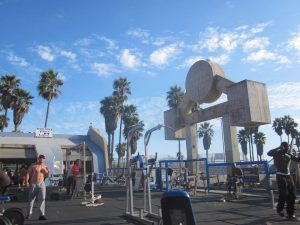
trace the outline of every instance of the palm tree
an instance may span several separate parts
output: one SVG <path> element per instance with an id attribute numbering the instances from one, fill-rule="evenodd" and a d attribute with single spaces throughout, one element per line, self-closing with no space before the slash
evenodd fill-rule
<path id="1" fill-rule="evenodd" d="M 128 133 L 132 126 L 139 123 L 143 124 L 141 120 L 140 122 L 138 115 L 136 111 L 136 106 L 132 105 L 129 105 L 124 107 L 123 117 L 124 123 L 124 127 L 123 134 L 126 140 L 128 139 Z M 137 149 L 137 143 L 138 139 L 142 136 L 143 127 L 142 129 L 136 130 L 132 135 L 130 143 L 129 142 L 131 149 L 131 154 L 135 154 L 135 153 Z"/>
<path id="2" fill-rule="evenodd" d="M 51 101 L 55 98 L 59 98 L 57 97 L 61 94 L 60 89 L 60 88 L 63 84 L 63 80 L 59 79 L 58 74 L 58 73 L 51 69 L 48 69 L 50 70 L 41 73 L 40 75 L 40 79 L 39 83 L 37 87 L 39 94 L 43 98 L 48 101 L 47 107 L 45 123 L 44 127 L 46 128 L 47 127 L 48 117 L 50 106 Z"/>
<path id="3" fill-rule="evenodd" d="M 250 156 L 250 160 L 254 161 L 254 157 L 253 142 L 253 134 L 254 134 L 258 131 L 258 127 L 245 127 L 245 130 L 248 135 L 249 147 Z"/>
<path id="4" fill-rule="evenodd" d="M 4 128 L 8 127 L 8 124 L 9 118 L 5 117 L 5 115 L 0 115 L 0 129 L 2 132 Z"/>
<path id="5" fill-rule="evenodd" d="M 249 137 L 245 129 L 241 129 L 243 130 L 239 130 L 239 132 L 237 136 L 238 136 L 238 140 L 241 146 L 242 151 L 244 156 L 244 160 L 248 159 L 247 158 L 247 153 L 248 149 L 247 148 L 247 144 L 249 140 Z"/>
<path id="6" fill-rule="evenodd" d="M 5 125 L 8 121 L 7 115 L 8 111 L 12 106 L 12 102 L 15 95 L 15 92 L 18 87 L 19 89 L 20 81 L 20 80 L 15 77 L 17 76 L 13 75 L 5 75 L 1 77 L 0 91 L 1 97 L 1 104 L 3 108 L 4 112 L 4 116 L 6 123 L 5 121 L 2 127 L 1 125 L 1 131 L 3 132 Z"/>
<path id="7" fill-rule="evenodd" d="M 272 126 L 275 131 L 280 137 L 280 142 L 282 142 L 283 126 L 283 118 L 275 118 L 275 120 L 273 122 Z"/>
<path id="8" fill-rule="evenodd" d="M 180 103 L 183 99 L 184 93 L 180 87 L 176 85 L 172 86 L 171 86 L 169 91 L 167 92 L 167 96 L 168 106 L 171 108 L 178 108 L 178 107 Z"/>
<path id="9" fill-rule="evenodd" d="M 300 133 L 298 132 L 297 136 L 296 134 L 295 143 L 296 144 L 298 151 L 299 154 L 300 152 Z"/>
<path id="10" fill-rule="evenodd" d="M 113 86 L 114 90 L 113 95 L 117 96 L 120 100 L 120 106 L 119 108 L 120 110 L 119 114 L 120 118 L 119 133 L 119 142 L 118 146 L 121 148 L 122 147 L 121 143 L 121 139 L 122 129 L 123 118 L 124 102 L 126 102 L 128 100 L 128 96 L 126 96 L 131 94 L 130 86 L 130 82 L 125 78 L 120 77 L 120 78 L 114 81 Z M 118 150 L 121 151 L 121 149 Z"/>
<path id="11" fill-rule="evenodd" d="M 285 115 L 282 120 L 283 120 L 283 128 L 285 132 L 286 136 L 287 134 L 288 141 L 289 143 L 289 137 L 293 129 L 295 129 L 295 126 L 296 128 L 298 124 L 294 121 L 295 120 L 288 115 Z"/>
<path id="12" fill-rule="evenodd" d="M 142 133 L 144 129 L 142 128 L 140 129 L 135 131 L 132 135 L 130 143 L 131 153 L 131 154 L 135 154 L 137 150 L 137 142 L 143 135 Z M 143 122 L 139 120 L 138 121 L 136 124 L 142 124 L 142 126 L 144 126 Z"/>
<path id="13" fill-rule="evenodd" d="M 299 134 L 298 129 L 297 131 L 295 127 L 292 127 L 290 135 L 291 135 L 291 143 L 289 144 L 293 145 L 294 139 L 295 141 L 298 135 L 299 137 Z"/>
<path id="14" fill-rule="evenodd" d="M 174 108 L 178 108 L 179 105 L 183 99 L 184 93 L 180 87 L 176 85 L 172 86 L 171 86 L 169 91 L 167 93 L 167 97 L 166 97 L 168 104 L 169 108 L 174 109 Z M 181 158 L 182 153 L 181 152 L 181 148 L 180 139 L 178 139 L 178 151 L 177 155 L 178 160 L 181 160 L 178 157 L 179 155 Z M 197 103 L 196 106 L 198 106 Z"/>
<path id="15" fill-rule="evenodd" d="M 266 137 L 264 133 L 262 132 L 256 132 L 254 135 L 254 142 L 256 145 L 257 151 L 257 155 L 259 155 L 260 159 L 261 161 L 262 159 L 263 151 L 263 147 L 265 143 L 266 139 Z"/>
<path id="16" fill-rule="evenodd" d="M 12 105 L 13 111 L 14 133 L 18 131 L 18 127 L 21 123 L 24 116 L 28 111 L 29 109 L 29 107 L 32 103 L 33 96 L 31 96 L 29 92 L 23 89 L 17 89 L 13 101 Z"/>
<path id="17" fill-rule="evenodd" d="M 114 137 L 114 131 L 116 130 L 117 126 L 118 118 L 119 114 L 119 100 L 120 99 L 115 96 L 109 96 L 100 101 L 101 106 L 100 109 L 100 113 L 104 116 L 105 122 L 105 128 L 108 135 L 108 144 L 109 160 L 110 168 L 112 168 L 113 155 Z"/>
<path id="18" fill-rule="evenodd" d="M 184 156 L 180 153 L 182 152 L 177 152 L 176 156 L 178 160 L 183 160 Z"/>
<path id="19" fill-rule="evenodd" d="M 118 169 L 120 166 L 120 160 L 124 157 L 126 153 L 126 149 L 127 147 L 126 143 L 122 143 L 120 147 L 119 144 L 116 146 L 115 151 L 117 152 L 118 158 Z"/>
<path id="20" fill-rule="evenodd" d="M 123 135 L 125 138 L 126 140 L 128 137 L 128 133 L 130 129 L 130 126 L 137 124 L 139 120 L 138 117 L 137 110 L 136 106 L 131 104 L 132 105 L 128 105 L 124 106 L 123 117 L 124 127 L 123 131 Z"/>
<path id="21" fill-rule="evenodd" d="M 213 125 L 207 122 L 203 122 L 205 123 L 201 123 L 199 128 L 198 130 L 199 138 L 203 138 L 203 146 L 206 151 L 206 157 L 208 160 L 208 151 L 211 145 L 211 141 L 214 134 Z"/>

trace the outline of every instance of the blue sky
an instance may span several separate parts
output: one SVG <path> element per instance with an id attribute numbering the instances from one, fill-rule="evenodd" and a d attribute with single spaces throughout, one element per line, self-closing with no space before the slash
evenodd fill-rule
<path id="1" fill-rule="evenodd" d="M 52 102 L 48 125 L 56 133 L 85 134 L 90 124 L 99 129 L 105 137 L 104 120 L 99 111 L 99 101 L 113 92 L 112 82 L 119 77 L 126 77 L 131 83 L 132 94 L 127 102 L 137 105 L 140 117 L 146 125 L 145 130 L 163 122 L 163 111 L 167 110 L 166 93 L 175 83 L 185 89 L 185 79 L 190 66 L 199 59 L 210 59 L 223 67 L 226 77 L 236 82 L 247 79 L 266 83 L 268 91 L 272 119 L 288 115 L 300 123 L 300 102 L 298 98 L 300 91 L 300 2 L 296 0 L 284 1 L 275 0 L 231 1 L 214 0 L 210 1 L 140 0 L 105 0 L 101 1 L 91 0 L 87 1 L 79 0 L 0 0 L 0 75 L 15 74 L 21 81 L 22 87 L 29 90 L 34 97 L 32 106 L 19 128 L 25 132 L 34 132 L 36 128 L 43 127 L 45 117 L 46 103 L 38 94 L 36 88 L 41 72 L 52 68 L 58 72 L 63 80 L 62 95 Z M 160 157 L 168 155 L 175 156 L 178 150 L 177 142 L 164 140 L 163 131 L 152 133 L 149 145 L 150 154 L 157 152 Z M 214 125 L 215 133 L 210 151 L 211 153 L 223 152 L 220 119 L 209 121 Z M 280 140 L 269 124 L 260 128 L 267 136 L 266 150 L 278 145 Z M 205 156 L 201 140 L 199 140 L 200 156 Z M 143 152 L 143 144 L 140 140 L 139 151 Z M 11 131 L 13 127 L 11 123 L 7 131 Z M 185 155 L 185 143 L 181 143 Z"/>

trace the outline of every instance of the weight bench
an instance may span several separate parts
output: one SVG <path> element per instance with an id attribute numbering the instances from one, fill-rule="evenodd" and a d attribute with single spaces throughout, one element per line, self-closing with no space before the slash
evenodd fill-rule
<path id="1" fill-rule="evenodd" d="M 0 202 L 2 203 L 6 202 L 10 202 L 11 200 L 10 196 L 8 195 L 0 195 Z"/>

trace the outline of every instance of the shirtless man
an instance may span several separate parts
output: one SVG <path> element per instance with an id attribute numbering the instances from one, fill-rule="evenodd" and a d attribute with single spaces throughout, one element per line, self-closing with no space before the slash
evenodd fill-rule
<path id="1" fill-rule="evenodd" d="M 292 177 L 290 173 L 290 167 L 291 161 L 300 162 L 300 158 L 295 156 L 291 154 L 291 148 L 287 142 L 282 142 L 280 146 L 267 152 L 267 155 L 273 157 L 275 166 L 277 170 L 276 175 L 276 179 L 278 188 L 278 192 L 279 196 L 278 197 L 277 212 L 279 216 L 284 217 L 283 209 L 286 202 L 286 206 L 287 218 L 289 220 L 299 221 L 298 220 L 294 213 L 295 209 L 295 204 L 296 194 L 294 182 Z"/>
<path id="2" fill-rule="evenodd" d="M 44 155 L 39 155 L 37 163 L 34 163 L 29 167 L 28 172 L 30 186 L 29 195 L 29 203 L 28 214 L 25 219 L 30 219 L 33 210 L 34 202 L 37 196 L 38 196 L 39 200 L 41 203 L 39 208 L 40 212 L 39 220 L 46 220 L 45 213 L 45 204 L 46 192 L 46 188 L 44 180 L 50 175 L 50 171 L 48 167 L 45 163 L 44 161 L 45 157 Z"/>

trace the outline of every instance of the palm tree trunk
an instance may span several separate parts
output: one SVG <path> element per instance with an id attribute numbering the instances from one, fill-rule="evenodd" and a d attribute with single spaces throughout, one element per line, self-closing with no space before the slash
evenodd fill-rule
<path id="1" fill-rule="evenodd" d="M 5 124 L 7 120 L 7 117 L 8 109 L 5 109 L 5 117 L 4 126 L 2 126 L 1 132 L 5 131 L 4 130 Z"/>
<path id="2" fill-rule="evenodd" d="M 251 162 L 252 160 L 252 154 L 251 149 L 250 138 L 249 141 L 249 156 Z"/>
<path id="3" fill-rule="evenodd" d="M 50 105 L 51 100 L 48 100 L 47 108 L 46 115 L 45 123 L 44 128 L 47 128 L 47 124 L 49 111 Z"/>
<path id="4" fill-rule="evenodd" d="M 294 138 L 292 137 L 290 145 L 293 146 L 293 144 Z"/>
<path id="5" fill-rule="evenodd" d="M 112 134 L 111 148 L 111 159 L 113 163 L 113 157 L 114 143 L 114 130 Z"/>
<path id="6" fill-rule="evenodd" d="M 107 147 L 108 155 L 107 153 L 109 162 L 109 168 L 112 168 L 112 162 L 110 152 L 110 148 L 111 144 L 110 146 L 111 138 L 109 132 L 108 134 L 108 142 Z"/>
<path id="7" fill-rule="evenodd" d="M 120 119 L 119 135 L 119 152 L 121 152 L 121 140 L 122 128 L 123 114 L 122 112 Z"/>
<path id="8" fill-rule="evenodd" d="M 254 155 L 253 142 L 252 134 L 251 132 L 250 137 L 251 148 L 252 156 L 252 161 L 254 161 Z"/>
<path id="9" fill-rule="evenodd" d="M 206 154 L 207 164 L 208 162 L 208 150 L 206 150 Z"/>

